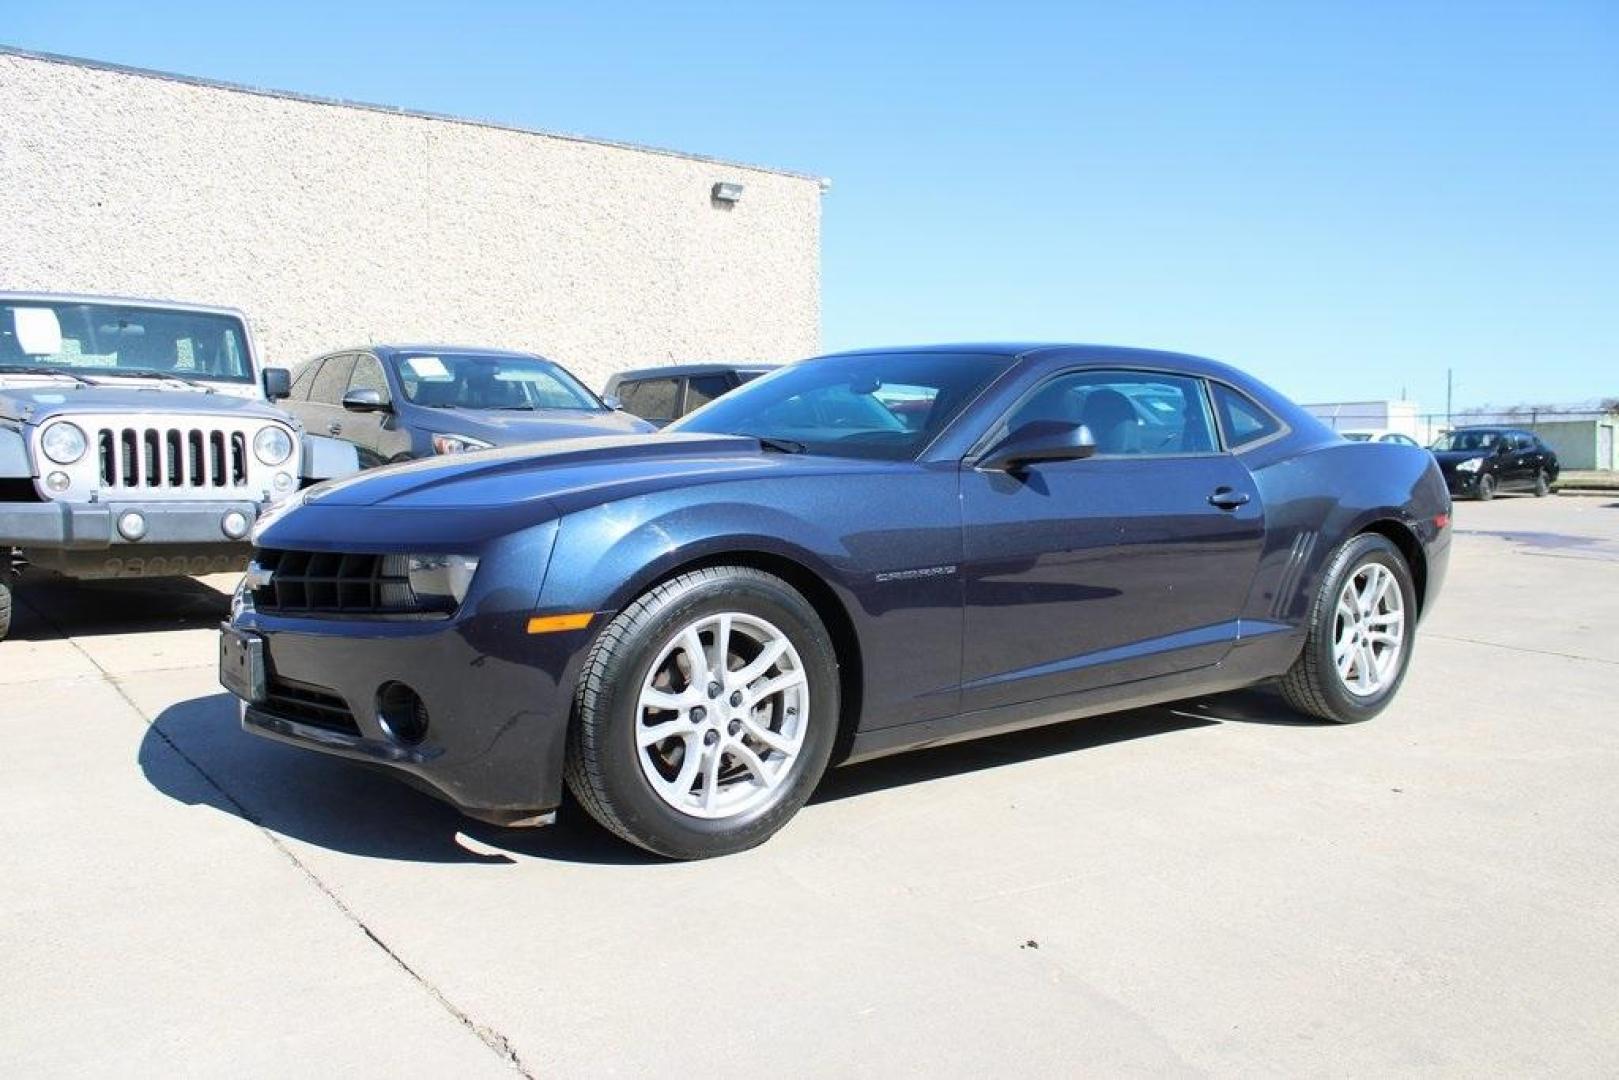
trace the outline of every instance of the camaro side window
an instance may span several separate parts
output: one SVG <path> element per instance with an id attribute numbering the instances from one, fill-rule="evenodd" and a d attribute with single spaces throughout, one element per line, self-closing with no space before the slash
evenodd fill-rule
<path id="1" fill-rule="evenodd" d="M 1262 407 L 1240 392 L 1223 384 L 1212 384 L 1214 398 L 1229 449 L 1236 449 L 1265 438 L 1280 430 L 1280 422 Z"/>
<path id="2" fill-rule="evenodd" d="M 1004 427 L 1009 432 L 1034 421 L 1056 421 L 1087 426 L 1100 455 L 1154 456 L 1214 452 L 1213 427 L 1204 395 L 1196 379 L 1154 372 L 1084 371 L 1058 377 L 1045 384 L 1015 409 Z"/>

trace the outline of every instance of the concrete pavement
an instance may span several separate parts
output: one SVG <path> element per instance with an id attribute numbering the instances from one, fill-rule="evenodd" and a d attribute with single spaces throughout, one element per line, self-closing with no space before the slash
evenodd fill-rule
<path id="1" fill-rule="evenodd" d="M 956 746 L 837 771 L 796 822 L 761 850 L 687 866 L 652 862 L 597 830 L 574 808 L 553 829 L 512 833 L 475 824 L 389 778 L 243 735 L 212 670 L 225 578 L 179 586 L 24 584 L 15 636 L 0 647 L 0 1074 L 153 1074 L 538 1075 L 1050 1075 L 1612 1075 L 1619 1070 L 1619 725 L 1619 503 L 1611 498 L 1508 498 L 1456 507 L 1456 556 L 1399 701 L 1374 723 L 1342 728 L 1303 721 L 1266 692 L 1245 692 Z"/>

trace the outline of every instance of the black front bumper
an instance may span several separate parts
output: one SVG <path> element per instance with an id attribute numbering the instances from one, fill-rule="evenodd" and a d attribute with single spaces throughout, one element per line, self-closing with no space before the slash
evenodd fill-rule
<path id="1" fill-rule="evenodd" d="M 389 769 L 475 818 L 500 825 L 549 824 L 561 799 L 565 741 L 573 694 L 559 688 L 570 686 L 587 631 L 538 636 L 526 635 L 523 612 L 470 619 L 400 622 L 271 618 L 248 613 L 233 626 L 262 640 L 265 697 L 241 704 L 242 729 L 284 743 Z M 403 683 L 418 695 L 427 714 L 426 732 L 418 739 L 402 740 L 383 722 L 378 698 L 389 683 Z"/>

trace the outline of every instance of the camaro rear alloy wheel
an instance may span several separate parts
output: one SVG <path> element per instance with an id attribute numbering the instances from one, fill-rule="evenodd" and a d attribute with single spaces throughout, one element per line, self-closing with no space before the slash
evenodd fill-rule
<path id="1" fill-rule="evenodd" d="M 1348 542 L 1335 556 L 1312 607 L 1308 635 L 1302 654 L 1281 681 L 1283 693 L 1294 709 L 1345 724 L 1370 719 L 1388 704 L 1403 679 L 1409 660 L 1415 613 L 1415 592 L 1410 572 L 1401 553 L 1386 537 L 1365 533 Z"/>
<path id="2" fill-rule="evenodd" d="M 681 575 L 642 595 L 603 630 L 585 663 L 576 698 L 576 715 L 569 742 L 567 780 L 576 797 L 602 825 L 637 845 L 671 858 L 700 858 L 742 850 L 766 840 L 805 803 L 825 769 L 835 737 L 840 707 L 834 648 L 813 607 L 785 581 L 748 567 L 713 567 Z"/>

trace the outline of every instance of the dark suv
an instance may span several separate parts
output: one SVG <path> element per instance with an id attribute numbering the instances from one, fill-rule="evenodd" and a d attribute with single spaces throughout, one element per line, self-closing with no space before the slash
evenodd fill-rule
<path id="1" fill-rule="evenodd" d="M 364 467 L 450 453 L 560 438 L 651 432 L 652 425 L 607 406 L 564 367 L 537 355 L 493 349 L 441 346 L 376 345 L 333 353 L 305 363 L 283 405 L 311 431 L 340 438 L 354 444 Z"/>
<path id="2" fill-rule="evenodd" d="M 691 412 L 735 388 L 775 369 L 775 365 L 704 363 L 641 369 L 615 374 L 607 383 L 602 395 L 610 401 L 616 398 L 622 408 L 660 427 Z"/>
<path id="3" fill-rule="evenodd" d="M 1499 491 L 1532 491 L 1537 497 L 1548 494 L 1560 471 L 1557 455 L 1532 432 L 1516 429 L 1480 426 L 1457 428 L 1440 438 L 1431 448 L 1452 494 L 1489 500 Z"/>

